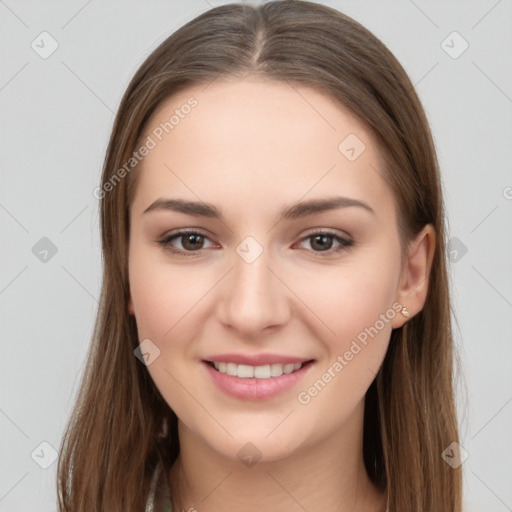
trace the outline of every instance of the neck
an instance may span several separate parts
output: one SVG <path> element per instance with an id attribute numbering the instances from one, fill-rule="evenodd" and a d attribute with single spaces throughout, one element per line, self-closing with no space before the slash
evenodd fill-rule
<path id="1" fill-rule="evenodd" d="M 282 510 L 318 512 L 385 512 L 385 494 L 380 492 L 370 480 L 364 466 L 362 454 L 362 406 L 357 413 L 337 432 L 332 433 L 329 438 L 313 445 L 303 447 L 285 458 L 268 462 L 263 458 L 253 466 L 246 466 L 238 460 L 229 459 L 213 450 L 179 421 L 180 454 L 172 468 L 170 476 L 171 493 L 175 512 L 187 511 L 214 512 L 225 510 L 243 510 L 247 512 L 259 512 L 263 510 Z"/>

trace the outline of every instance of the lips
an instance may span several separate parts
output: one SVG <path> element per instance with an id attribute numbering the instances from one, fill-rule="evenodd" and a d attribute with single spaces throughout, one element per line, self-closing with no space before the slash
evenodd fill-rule
<path id="1" fill-rule="evenodd" d="M 252 356 L 232 354 L 219 354 L 202 361 L 210 377 L 220 390 L 233 397 L 246 400 L 259 400 L 271 398 L 291 388 L 308 373 L 315 360 L 279 355 L 271 355 L 265 354 Z"/>

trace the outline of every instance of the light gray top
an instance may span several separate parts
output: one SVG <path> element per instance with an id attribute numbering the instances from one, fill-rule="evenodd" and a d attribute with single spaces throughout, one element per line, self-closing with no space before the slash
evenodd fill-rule
<path id="1" fill-rule="evenodd" d="M 166 472 L 163 469 L 163 462 L 160 460 L 157 465 L 153 474 L 149 493 L 145 508 L 145 512 L 173 512 L 172 503 L 170 493 L 170 488 Z"/>

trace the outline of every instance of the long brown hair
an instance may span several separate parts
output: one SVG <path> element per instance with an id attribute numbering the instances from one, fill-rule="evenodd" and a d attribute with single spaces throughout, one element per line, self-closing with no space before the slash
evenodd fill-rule
<path id="1" fill-rule="evenodd" d="M 443 450 L 458 438 L 452 379 L 453 355 L 450 302 L 445 243 L 445 217 L 437 159 L 426 116 L 412 84 L 401 65 L 379 39 L 354 20 L 326 6 L 299 0 L 285 0 L 266 3 L 257 7 L 235 3 L 213 8 L 181 27 L 155 49 L 136 72 L 123 97 L 114 124 L 103 167 L 100 210 L 104 269 L 100 305 L 88 359 L 77 401 L 62 442 L 58 468 L 59 507 L 61 512 L 141 512 L 149 490 L 149 479 L 159 455 L 169 470 L 179 452 L 176 416 L 163 399 L 144 366 L 133 354 L 139 343 L 135 320 L 128 313 L 129 284 L 127 258 L 130 198 L 133 192 L 135 172 L 120 172 L 133 153 L 150 116 L 164 99 L 189 85 L 212 82 L 217 76 L 241 77 L 251 74 L 316 88 L 352 110 L 374 134 L 386 163 L 386 178 L 395 194 L 403 255 L 408 241 L 430 222 L 436 231 L 436 246 L 424 309 L 391 334 L 389 348 L 382 366 L 366 395 L 363 454 L 369 476 L 380 489 L 387 489 L 389 512 L 461 512 L 462 488 L 460 468 L 452 469 L 441 457 Z"/>

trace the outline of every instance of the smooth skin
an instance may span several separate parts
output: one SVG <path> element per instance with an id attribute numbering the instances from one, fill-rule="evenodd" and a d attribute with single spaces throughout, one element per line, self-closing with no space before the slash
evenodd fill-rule
<path id="1" fill-rule="evenodd" d="M 218 512 L 222 510 L 312 512 L 385 511 L 385 497 L 371 482 L 363 465 L 362 446 L 364 396 L 385 356 L 392 330 L 408 320 L 398 312 L 308 404 L 299 403 L 297 395 L 312 386 L 362 332 L 399 301 L 413 316 L 424 307 L 436 236 L 430 224 L 408 245 L 408 261 L 401 267 L 396 205 L 375 139 L 358 119 L 327 96 L 311 88 L 250 76 L 188 87 L 168 99 L 154 112 L 141 139 L 145 138 L 193 96 L 198 103 L 142 160 L 130 213 L 129 274 L 131 296 L 128 309 L 136 318 L 139 340 L 150 339 L 161 353 L 147 368 L 161 394 L 178 417 L 181 452 L 169 475 L 175 510 L 195 508 L 198 512 Z M 315 360 L 307 376 L 292 389 L 267 400 L 243 400 L 226 395 L 213 384 L 201 361 L 219 353 L 255 354 L 266 353 L 290 355 Z M 279 219 L 281 210 L 297 202 L 342 196 L 366 203 L 372 211 L 359 206 L 342 207 L 295 218 Z M 157 200 L 182 199 L 213 204 L 222 214 L 222 220 L 155 207 L 144 213 Z M 351 133 L 365 144 L 365 150 L 352 162 L 337 147 Z M 264 251 L 250 264 L 235 249 L 250 235 Z M 262 458 L 250 468 L 241 462 L 236 453 L 249 442 L 256 447 Z M 205 238 L 169 237 L 177 231 L 196 228 Z M 354 241 L 346 247 L 331 234 Z M 189 256 L 172 252 L 172 248 L 194 254 Z M 328 229 L 330 238 L 318 236 Z"/>

